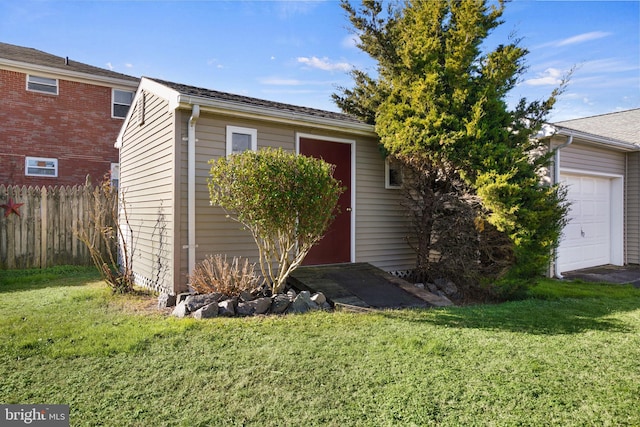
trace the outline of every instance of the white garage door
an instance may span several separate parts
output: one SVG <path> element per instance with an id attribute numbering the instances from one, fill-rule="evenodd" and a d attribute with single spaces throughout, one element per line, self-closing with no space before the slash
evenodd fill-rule
<path id="1" fill-rule="evenodd" d="M 561 179 L 568 187 L 568 199 L 571 203 L 570 211 L 568 217 L 569 222 L 563 231 L 558 254 L 558 271 L 562 272 L 602 265 L 611 263 L 612 228 L 611 223 L 611 194 L 612 180 L 608 178 L 579 175 L 562 174 Z"/>

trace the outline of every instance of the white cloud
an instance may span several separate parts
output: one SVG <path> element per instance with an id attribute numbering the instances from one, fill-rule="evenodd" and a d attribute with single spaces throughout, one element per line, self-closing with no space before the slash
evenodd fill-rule
<path id="1" fill-rule="evenodd" d="M 260 79 L 259 82 L 266 85 L 285 86 L 297 86 L 305 84 L 299 80 L 295 79 L 289 79 L 274 77 L 266 77 Z"/>
<path id="2" fill-rule="evenodd" d="M 260 84 L 264 85 L 279 86 L 330 86 L 336 83 L 332 80 L 302 80 L 290 78 L 286 78 L 275 76 L 270 76 L 268 77 L 263 77 L 258 80 Z"/>
<path id="3" fill-rule="evenodd" d="M 319 2 L 299 1 L 281 1 L 274 3 L 276 5 L 279 18 L 283 19 L 287 19 L 295 17 L 297 15 L 305 15 L 311 13 L 317 6 Z"/>
<path id="4" fill-rule="evenodd" d="M 348 63 L 344 62 L 332 62 L 326 57 L 320 58 L 314 56 L 310 57 L 298 57 L 297 60 L 298 63 L 304 64 L 312 68 L 317 68 L 326 71 L 348 71 L 352 69 L 352 65 Z"/>
<path id="5" fill-rule="evenodd" d="M 577 44 L 606 37 L 610 36 L 611 33 L 599 31 L 590 32 L 581 34 L 564 39 L 559 41 L 553 42 L 553 45 L 558 46 L 564 46 Z"/>
<path id="6" fill-rule="evenodd" d="M 223 69 L 224 67 L 223 65 L 219 63 L 217 59 L 213 58 L 214 59 L 210 59 L 207 61 L 207 65 L 211 66 L 215 66 L 215 68 L 219 69 Z"/>
<path id="7" fill-rule="evenodd" d="M 260 91 L 265 94 L 276 95 L 284 94 L 289 95 L 302 95 L 309 94 L 318 93 L 318 91 L 309 89 L 264 89 Z"/>
<path id="8" fill-rule="evenodd" d="M 547 68 L 543 73 L 539 73 L 537 77 L 525 80 L 524 84 L 532 86 L 551 86 L 558 85 L 562 83 L 563 72 L 556 68 Z"/>
<path id="9" fill-rule="evenodd" d="M 109 70 L 113 71 L 114 68 L 111 62 L 107 62 L 106 65 Z"/>
<path id="10" fill-rule="evenodd" d="M 125 67 L 130 69 L 134 67 L 133 64 L 129 63 L 125 63 Z"/>
<path id="11" fill-rule="evenodd" d="M 584 62 L 581 66 L 581 69 L 586 73 L 600 73 L 604 72 L 609 73 L 633 71 L 637 70 L 640 68 L 637 64 L 633 64 L 614 58 L 604 58 L 606 59 L 601 59 Z"/>

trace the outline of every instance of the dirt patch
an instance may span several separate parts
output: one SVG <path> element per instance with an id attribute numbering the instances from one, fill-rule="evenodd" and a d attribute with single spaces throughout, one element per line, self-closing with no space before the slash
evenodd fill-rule
<path id="1" fill-rule="evenodd" d="M 141 315 L 156 315 L 160 314 L 165 315 L 169 315 L 173 307 L 160 309 L 158 307 L 158 299 L 156 294 L 150 291 L 141 289 L 137 289 L 132 293 L 118 296 L 114 296 L 113 304 L 123 311 L 134 314 Z"/>

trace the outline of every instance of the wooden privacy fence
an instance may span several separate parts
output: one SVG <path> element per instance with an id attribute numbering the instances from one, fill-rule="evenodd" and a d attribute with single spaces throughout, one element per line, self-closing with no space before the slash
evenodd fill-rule
<path id="1" fill-rule="evenodd" d="M 67 187 L 26 187 L 0 185 L 0 221 L 0 269 L 13 269 L 42 268 L 59 265 L 92 265 L 90 250 L 74 235 L 74 230 L 85 227 L 90 231 L 94 213 L 92 209 L 95 197 L 105 197 L 104 193 L 90 185 Z M 101 242 L 100 251 L 106 251 L 106 246 Z"/>

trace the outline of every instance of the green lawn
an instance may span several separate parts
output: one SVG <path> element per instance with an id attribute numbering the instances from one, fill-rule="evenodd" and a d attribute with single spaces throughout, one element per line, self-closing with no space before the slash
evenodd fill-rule
<path id="1" fill-rule="evenodd" d="M 532 299 L 502 304 L 427 310 L 388 311 L 364 314 L 319 312 L 290 316 L 198 321 L 172 318 L 147 310 L 148 296 L 113 296 L 91 270 L 69 267 L 36 272 L 0 272 L 0 403 L 69 403 L 72 426 L 217 426 L 248 425 L 267 426 L 508 425 L 609 426 L 640 425 L 640 291 L 632 287 L 544 282 L 531 292 Z"/>

